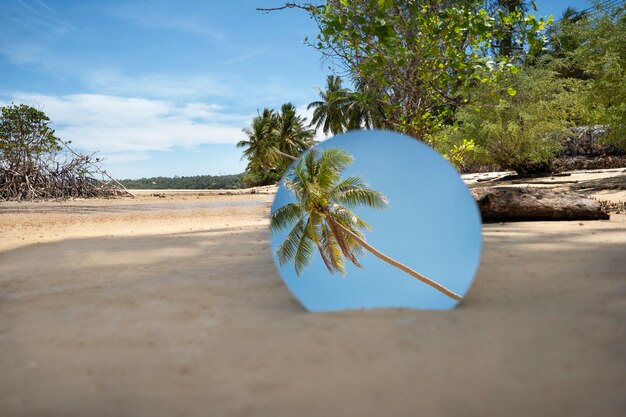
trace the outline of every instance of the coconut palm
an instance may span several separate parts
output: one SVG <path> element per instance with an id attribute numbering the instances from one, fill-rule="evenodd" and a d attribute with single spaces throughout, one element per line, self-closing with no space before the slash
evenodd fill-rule
<path id="1" fill-rule="evenodd" d="M 237 147 L 244 148 L 243 154 L 242 158 L 247 158 L 249 162 L 248 166 L 248 170 L 271 170 L 276 169 L 277 165 L 281 162 L 281 158 L 276 152 L 276 139 L 273 126 L 275 122 L 276 114 L 272 109 L 265 108 L 262 113 L 253 118 L 251 126 L 243 129 L 244 133 L 248 136 L 248 140 L 242 140 L 237 143 Z"/>
<path id="2" fill-rule="evenodd" d="M 341 178 L 341 172 L 354 160 L 348 153 L 340 149 L 332 148 L 321 151 L 313 148 L 299 161 L 283 179 L 285 188 L 294 195 L 297 201 L 278 208 L 271 214 L 271 226 L 273 231 L 290 230 L 284 241 L 275 251 L 281 266 L 292 261 L 298 276 L 311 263 L 315 252 L 319 252 L 324 263 L 330 273 L 346 274 L 345 265 L 346 260 L 358 267 L 362 267 L 356 258 L 366 250 L 382 260 L 398 268 L 455 300 L 462 299 L 459 295 L 378 251 L 366 242 L 364 232 L 370 231 L 370 225 L 349 209 L 363 206 L 375 209 L 381 209 L 387 206 L 387 198 L 381 193 L 370 188 L 362 178 L 356 177 Z"/>
<path id="3" fill-rule="evenodd" d="M 321 100 L 310 103 L 306 109 L 314 109 L 311 125 L 317 129 L 322 128 L 323 134 L 338 134 L 350 130 L 354 130 L 387 127 L 383 122 L 384 117 L 380 104 L 380 93 L 372 88 L 368 88 L 361 79 L 355 79 L 355 92 L 343 87 L 341 77 L 331 75 L 327 77 L 326 91 L 318 90 Z"/>
<path id="4" fill-rule="evenodd" d="M 346 123 L 347 119 L 346 108 L 349 104 L 351 95 L 351 91 L 342 85 L 343 81 L 340 76 L 328 75 L 327 78 L 325 92 L 318 88 L 320 100 L 308 104 L 307 109 L 314 109 L 311 125 L 317 129 L 322 128 L 323 134 L 339 134 L 346 131 Z"/>
<path id="5" fill-rule="evenodd" d="M 285 103 L 281 108 L 281 112 L 275 115 L 272 126 L 273 128 L 272 133 L 276 138 L 276 145 L 280 154 L 283 158 L 283 164 L 285 168 L 293 160 L 294 160 L 314 143 L 313 139 L 315 134 L 314 130 L 305 127 L 307 118 L 297 115 L 295 106 L 291 103 Z"/>

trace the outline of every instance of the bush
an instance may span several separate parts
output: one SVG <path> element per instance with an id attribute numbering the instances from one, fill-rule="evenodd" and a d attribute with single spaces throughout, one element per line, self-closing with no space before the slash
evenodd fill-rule
<path id="1" fill-rule="evenodd" d="M 575 79 L 584 82 L 579 85 L 578 96 L 584 102 L 586 119 L 577 125 L 607 125 L 611 127 L 607 134 L 602 137 L 601 141 L 626 150 L 626 64 L 626 7 L 620 3 L 595 1 L 595 8 L 591 11 L 578 13 L 571 9 L 566 10 L 563 17 L 549 29 L 551 43 L 541 58 L 563 78 Z"/>
<path id="2" fill-rule="evenodd" d="M 94 197 L 111 197 L 125 194 L 124 190 L 99 166 L 100 159 L 91 154 L 79 154 L 68 148 L 68 143 L 60 140 L 49 126 L 49 118 L 41 111 L 29 106 L 23 105 L 12 105 L 0 108 L 0 200 L 17 200 L 45 198 Z"/>
<path id="3" fill-rule="evenodd" d="M 585 118 L 581 103 L 576 93 L 579 87 L 571 84 L 577 81 L 557 78 L 553 72 L 542 68 L 528 68 L 523 72 L 511 75 L 499 85 L 507 85 L 507 89 L 491 84 L 481 84 L 474 87 L 477 105 L 459 109 L 455 115 L 455 123 L 439 132 L 434 140 L 435 147 L 444 154 L 454 155 L 456 150 L 463 150 L 461 159 L 451 160 L 462 169 L 464 165 L 475 163 L 499 165 L 502 169 L 512 169 L 522 174 L 550 171 L 550 162 L 560 147 L 565 128 Z M 473 151 L 466 145 L 471 143 L 475 145 Z"/>
<path id="4" fill-rule="evenodd" d="M 253 171 L 247 170 L 241 179 L 241 183 L 246 187 L 261 186 L 275 184 L 279 181 L 282 175 L 282 171 Z"/>

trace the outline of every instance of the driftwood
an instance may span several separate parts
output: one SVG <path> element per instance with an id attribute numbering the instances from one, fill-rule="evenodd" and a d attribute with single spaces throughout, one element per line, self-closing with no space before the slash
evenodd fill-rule
<path id="1" fill-rule="evenodd" d="M 575 193 L 558 191 L 551 189 L 524 187 L 479 187 L 470 189 L 478 204 L 484 222 L 511 221 L 568 220 L 598 220 L 609 219 L 609 215 L 603 211 L 599 202 Z"/>

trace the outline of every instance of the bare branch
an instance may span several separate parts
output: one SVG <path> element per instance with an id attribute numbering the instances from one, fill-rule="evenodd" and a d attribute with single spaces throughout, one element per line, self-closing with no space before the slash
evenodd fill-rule
<path id="1" fill-rule="evenodd" d="M 308 3 L 300 4 L 291 2 L 287 2 L 283 6 L 271 8 L 256 8 L 256 10 L 264 13 L 268 13 L 274 11 L 278 11 L 288 9 L 295 9 L 293 8 L 301 9 L 307 11 L 314 9 L 320 9 L 324 7 L 321 5 L 315 5 Z"/>

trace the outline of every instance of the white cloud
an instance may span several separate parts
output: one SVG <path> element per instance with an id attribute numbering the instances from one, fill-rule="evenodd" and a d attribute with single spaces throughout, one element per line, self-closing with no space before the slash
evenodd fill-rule
<path id="1" fill-rule="evenodd" d="M 180 97 L 227 97 L 231 95 L 231 89 L 228 84 L 209 74 L 185 74 L 181 73 L 173 74 L 143 74 L 139 76 L 129 76 L 115 70 L 99 70 L 86 73 L 82 76 L 86 84 L 98 91 L 126 96 L 159 97 L 175 98 Z"/>
<path id="2" fill-rule="evenodd" d="M 242 139 L 241 128 L 248 123 L 253 115 L 229 114 L 221 106 L 195 102 L 178 105 L 168 101 L 90 94 L 79 94 L 60 96 L 54 96 L 30 93 L 14 93 L 9 97 L 10 101 L 32 105 L 43 110 L 53 123 L 59 137 L 65 140 L 71 140 L 74 148 L 87 152 L 101 151 L 106 158 L 118 160 L 127 160 L 135 155 L 135 159 L 143 159 L 147 151 L 168 150 L 176 147 L 191 148 L 206 144 L 233 144 Z"/>

